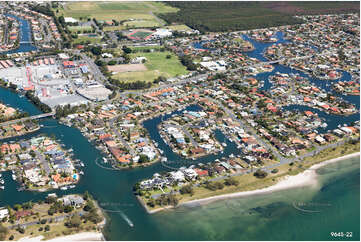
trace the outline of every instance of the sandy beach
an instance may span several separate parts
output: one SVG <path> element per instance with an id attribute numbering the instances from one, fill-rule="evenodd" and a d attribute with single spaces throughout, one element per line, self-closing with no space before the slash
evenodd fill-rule
<path id="1" fill-rule="evenodd" d="M 33 238 L 25 237 L 18 240 L 19 241 L 35 242 L 44 241 L 56 242 L 69 241 L 101 241 L 105 240 L 102 233 L 98 232 L 84 232 L 80 233 L 66 236 L 58 237 L 53 239 L 47 240 L 43 240 L 44 237 L 42 236 L 32 237 Z"/>
<path id="2" fill-rule="evenodd" d="M 303 172 L 294 176 L 288 176 L 284 177 L 281 181 L 276 184 L 272 186 L 261 189 L 250 191 L 240 192 L 210 197 L 202 199 L 194 200 L 187 202 L 182 203 L 178 206 L 186 205 L 195 204 L 193 203 L 202 204 L 206 204 L 211 202 L 228 198 L 240 197 L 254 195 L 271 193 L 271 192 L 289 189 L 297 187 L 309 186 L 313 186 L 317 185 L 317 177 L 316 170 L 319 168 L 329 164 L 337 162 L 342 160 L 360 156 L 360 151 L 355 153 L 351 154 L 340 157 L 322 162 L 314 165 L 309 168 Z M 156 211 L 157 213 L 160 209 Z M 151 212 L 154 213 L 154 211 Z"/>

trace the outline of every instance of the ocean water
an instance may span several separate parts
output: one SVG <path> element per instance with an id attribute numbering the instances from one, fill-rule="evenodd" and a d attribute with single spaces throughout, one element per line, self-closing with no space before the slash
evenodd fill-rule
<path id="1" fill-rule="evenodd" d="M 171 240 L 327 240 L 336 239 L 359 240 L 360 215 L 360 158 L 358 157 L 328 165 L 317 170 L 317 185 L 275 192 L 267 194 L 228 199 L 194 207 L 184 207 L 159 213 L 154 215 L 154 222 L 158 225 L 159 231 L 167 231 L 160 235 L 158 239 Z M 352 238 L 331 238 L 331 232 L 352 232 Z"/>

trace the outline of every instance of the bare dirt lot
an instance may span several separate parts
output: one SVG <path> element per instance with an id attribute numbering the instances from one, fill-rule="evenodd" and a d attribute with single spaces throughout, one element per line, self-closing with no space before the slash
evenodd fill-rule
<path id="1" fill-rule="evenodd" d="M 108 70 L 112 72 L 116 72 L 120 73 L 125 72 L 144 71 L 148 70 L 147 69 L 147 67 L 143 64 L 119 64 L 121 65 L 117 65 L 107 66 Z"/>

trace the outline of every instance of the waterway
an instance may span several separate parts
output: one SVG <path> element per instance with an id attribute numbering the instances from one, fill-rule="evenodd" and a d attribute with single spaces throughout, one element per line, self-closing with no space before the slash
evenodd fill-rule
<path id="1" fill-rule="evenodd" d="M 37 50 L 36 46 L 32 45 L 34 44 L 29 43 L 29 41 L 31 42 L 32 41 L 31 34 L 31 28 L 28 21 L 24 19 L 14 15 L 10 14 L 4 14 L 7 16 L 17 19 L 17 20 L 20 24 L 20 42 L 19 47 L 13 50 L 2 52 L 2 54 L 11 54 L 15 53 L 28 52 Z"/>
<path id="2" fill-rule="evenodd" d="M 77 129 L 63 125 L 52 119 L 41 119 L 42 128 L 36 133 L 17 138 L 10 139 L 6 141 L 15 141 L 21 138 L 30 138 L 39 134 L 54 135 L 61 143 L 65 144 L 65 148 L 74 150 L 74 158 L 79 159 L 85 163 L 84 174 L 76 188 L 65 191 L 58 190 L 42 193 L 25 191 L 19 192 L 15 189 L 19 186 L 12 180 L 9 172 L 4 172 L 5 184 L 5 190 L 0 191 L 0 206 L 22 203 L 30 200 L 35 201 L 45 198 L 48 193 L 56 192 L 58 196 L 65 194 L 89 192 L 98 200 L 100 205 L 106 212 L 108 222 L 104 230 L 105 237 L 109 240 L 309 240 L 328 240 L 332 231 L 353 232 L 353 240 L 359 240 L 359 219 L 360 189 L 359 185 L 360 167 L 359 158 L 348 160 L 319 170 L 319 186 L 313 187 L 301 188 L 264 195 L 233 199 L 217 202 L 205 206 L 185 207 L 152 215 L 148 215 L 132 193 L 132 188 L 135 183 L 143 179 L 151 177 L 156 172 L 168 171 L 181 166 L 198 163 L 212 162 L 216 159 L 232 153 L 236 155 L 241 152 L 232 142 L 228 141 L 220 131 L 215 131 L 216 138 L 222 142 L 226 141 L 227 145 L 224 152 L 201 158 L 194 161 L 185 159 L 173 153 L 160 137 L 157 128 L 159 122 L 170 117 L 171 114 L 144 121 L 145 128 L 149 131 L 150 137 L 156 141 L 170 162 L 167 166 L 158 163 L 148 167 L 117 171 L 100 168 L 96 162 L 102 161 L 102 155 Z M 13 107 L 22 109 L 32 115 L 41 112 L 27 100 L 5 89 L 0 89 L 0 101 L 7 103 Z M 303 202 L 308 209 L 322 211 L 318 212 L 303 213 L 294 206 L 294 202 Z M 275 66 L 284 72 L 292 72 L 291 68 Z M 199 110 L 199 106 L 191 105 L 187 110 Z M 260 52 L 263 52 L 262 43 L 258 43 Z M 129 226 L 130 220 L 134 227 Z"/>

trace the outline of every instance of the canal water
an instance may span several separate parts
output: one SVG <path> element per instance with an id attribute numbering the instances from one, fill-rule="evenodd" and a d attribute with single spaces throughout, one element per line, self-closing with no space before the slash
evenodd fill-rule
<path id="1" fill-rule="evenodd" d="M 28 21 L 24 19 L 14 15 L 10 14 L 4 14 L 7 16 L 17 19 L 20 24 L 20 46 L 16 49 L 5 52 L 2 53 L 9 54 L 24 52 L 34 51 L 38 48 L 32 44 L 27 42 L 32 42 L 31 33 L 31 28 Z"/>
<path id="2" fill-rule="evenodd" d="M 310 239 L 325 240 L 330 239 L 329 232 L 353 232 L 354 240 L 359 240 L 359 205 L 360 201 L 359 172 L 359 159 L 350 159 L 339 164 L 322 168 L 318 177 L 319 185 L 312 187 L 295 189 L 259 196 L 221 201 L 206 205 L 180 208 L 172 211 L 166 211 L 151 215 L 147 214 L 132 193 L 132 188 L 135 183 L 145 178 L 149 178 L 156 172 L 168 171 L 181 166 L 199 163 L 213 162 L 217 158 L 231 154 L 237 154 L 241 152 L 232 142 L 228 141 L 220 131 L 215 131 L 216 138 L 221 142 L 227 142 L 224 152 L 193 160 L 184 159 L 173 153 L 160 137 L 156 126 L 163 120 L 169 118 L 173 113 L 145 121 L 144 126 L 149 132 L 151 138 L 156 140 L 170 163 L 165 167 L 161 162 L 148 167 L 120 171 L 104 169 L 97 165 L 102 159 L 102 155 L 77 129 L 63 125 L 52 119 L 41 119 L 42 128 L 36 133 L 17 138 L 9 139 L 5 141 L 15 141 L 21 138 L 30 138 L 39 134 L 53 135 L 68 149 L 73 148 L 74 159 L 79 159 L 85 163 L 84 174 L 76 188 L 65 191 L 56 190 L 43 193 L 24 191 L 17 191 L 18 184 L 13 181 L 9 172 L 4 172 L 5 184 L 5 190 L 0 191 L 0 206 L 22 203 L 30 200 L 35 201 L 45 198 L 48 193 L 56 192 L 58 196 L 65 194 L 89 192 L 96 198 L 106 213 L 107 221 L 104 233 L 107 240 L 295 240 L 306 240 Z M 5 89 L 0 89 L 0 100 L 15 108 L 19 108 L 33 115 L 41 112 L 27 100 Z M 300 212 L 299 205 L 295 208 L 295 202 L 303 202 L 310 210 L 319 212 Z M 276 65 L 283 72 L 289 73 L 293 71 L 289 68 Z M 262 43 L 257 43 L 257 51 L 262 52 L 264 48 Z M 200 106 L 192 105 L 187 110 L 199 110 Z M 130 220 L 135 226 L 130 227 Z"/>

